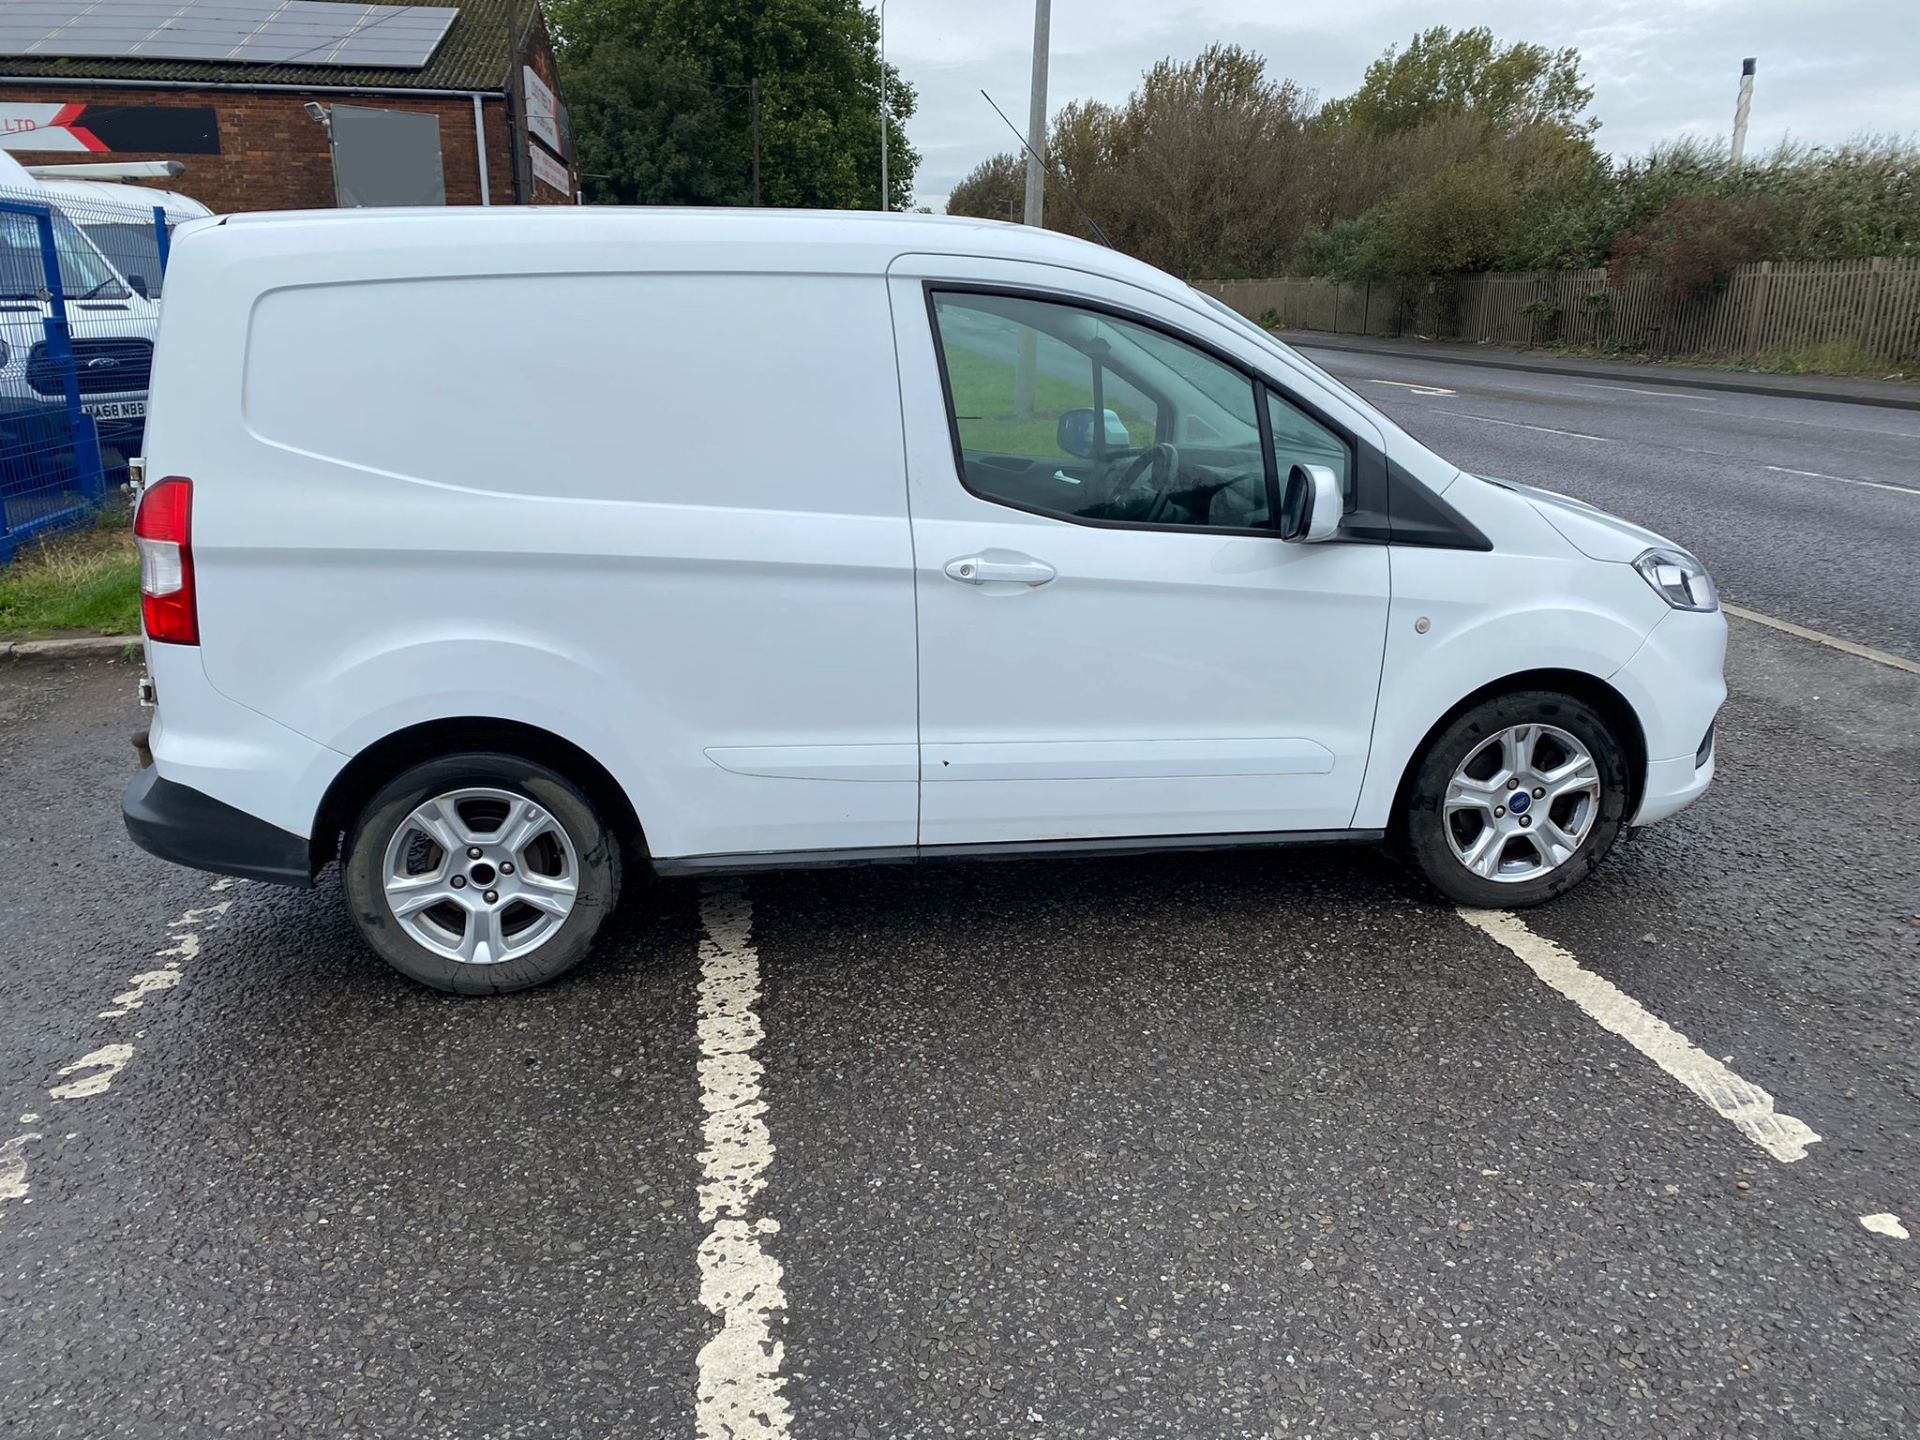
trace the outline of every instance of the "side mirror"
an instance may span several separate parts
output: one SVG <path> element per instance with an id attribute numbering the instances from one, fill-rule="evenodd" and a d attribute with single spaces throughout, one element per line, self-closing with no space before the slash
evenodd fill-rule
<path id="1" fill-rule="evenodd" d="M 1344 499 L 1336 473 L 1326 465 L 1296 464 L 1291 467 L 1283 486 L 1279 531 L 1282 540 L 1301 543 L 1317 543 L 1331 539 L 1337 534 L 1344 507 Z"/>
<path id="2" fill-rule="evenodd" d="M 148 286 L 144 276 L 138 273 L 132 273 L 127 276 L 127 282 L 134 293 L 144 300 L 150 298 Z"/>
<path id="3" fill-rule="evenodd" d="M 1090 408 L 1063 412 L 1057 421 L 1056 446 L 1064 453 L 1084 459 L 1094 455 L 1094 413 Z M 1131 438 L 1126 426 L 1117 413 L 1109 408 L 1104 411 L 1104 442 L 1107 449 L 1122 449 L 1131 447 Z"/>

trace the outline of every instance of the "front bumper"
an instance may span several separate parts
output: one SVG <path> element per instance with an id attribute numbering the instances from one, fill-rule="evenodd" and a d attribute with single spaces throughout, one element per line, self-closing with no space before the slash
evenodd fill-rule
<path id="1" fill-rule="evenodd" d="M 309 889 L 313 882 L 310 842 L 190 787 L 164 779 L 150 765 L 139 772 L 123 794 L 123 815 L 129 835 L 139 847 L 165 860 L 199 870 Z"/>
<path id="2" fill-rule="evenodd" d="M 1640 718 L 1648 757 L 1640 803 L 1630 823 L 1639 827 L 1667 817 L 1688 805 L 1706 789 L 1715 774 L 1715 749 L 1707 740 L 1725 698 L 1724 665 L 1726 622 L 1720 611 L 1701 613 L 1676 611 L 1663 618 L 1629 662 L 1611 680 Z"/>

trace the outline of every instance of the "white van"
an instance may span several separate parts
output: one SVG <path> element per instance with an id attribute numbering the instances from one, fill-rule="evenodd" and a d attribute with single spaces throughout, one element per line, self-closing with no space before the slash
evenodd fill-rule
<path id="1" fill-rule="evenodd" d="M 450 991 L 501 992 L 547 980 L 581 959 L 635 864 L 663 875 L 975 855 L 1065 855 L 1400 838 L 1440 893 L 1472 906 L 1530 906 L 1563 892 L 1596 867 L 1625 825 L 1655 822 L 1696 798 L 1712 777 L 1726 625 L 1703 567 L 1663 538 L 1551 494 L 1464 475 L 1297 354 L 1163 272 L 1063 236 L 992 222 L 871 214 L 496 209 L 241 216 L 180 229 L 158 351 L 147 488 L 139 511 L 154 761 L 126 791 L 126 823 L 138 844 L 188 866 L 305 887 L 337 854 L 354 920 L 374 949 L 409 976 Z"/>
<path id="2" fill-rule="evenodd" d="M 161 210 L 170 228 L 186 221 L 210 217 L 214 212 L 202 203 L 178 192 L 79 176 L 60 176 L 58 167 L 33 167 L 42 190 L 57 203 L 142 298 L 157 301 L 162 293 L 164 278 L 159 236 L 152 211 Z"/>
<path id="3" fill-rule="evenodd" d="M 0 156 L 0 198 L 49 205 L 81 406 L 95 421 L 109 470 L 141 450 L 158 307 L 144 282 L 131 282 L 64 206 L 86 199 L 76 181 L 40 182 L 8 157 Z M 12 416 L 34 411 L 55 412 L 65 404 L 64 375 L 49 353 L 45 325 L 54 312 L 45 283 L 38 222 L 31 214 L 0 212 L 0 410 Z M 138 221 L 140 210 L 118 202 L 106 211 L 97 196 L 85 213 L 102 221 Z M 134 190 L 135 186 L 93 186 L 104 191 Z M 147 230 L 152 232 L 151 201 L 146 208 Z"/>

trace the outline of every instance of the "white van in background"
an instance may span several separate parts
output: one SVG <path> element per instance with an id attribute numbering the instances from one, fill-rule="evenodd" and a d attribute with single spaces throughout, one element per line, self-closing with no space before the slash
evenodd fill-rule
<path id="1" fill-rule="evenodd" d="M 1162 271 L 1062 235 L 998 222 L 858 213 L 622 210 L 593 208 L 247 214 L 184 228 L 173 249 L 137 535 L 153 710 L 150 759 L 123 799 L 130 836 L 154 854 L 200 868 L 304 887 L 338 856 L 351 918 L 381 957 L 422 983 L 469 994 L 516 990 L 581 960 L 634 865 L 671 875 L 966 856 L 1056 855 L 1397 839 L 1442 895 L 1475 907 L 1538 905 L 1578 884 L 1629 827 L 1672 815 L 1711 781 L 1727 625 L 1701 563 L 1662 537 L 1561 496 L 1466 475 L 1293 351 Z"/>
<path id="2" fill-rule="evenodd" d="M 153 211 L 160 208 L 170 227 L 189 220 L 209 217 L 215 212 L 200 202 L 177 192 L 95 178 L 93 174 L 69 175 L 62 171 L 137 170 L 138 164 L 121 167 L 89 164 L 26 166 L 48 196 L 62 204 L 70 218 L 128 282 L 137 295 L 158 301 L 163 286 L 162 259 Z"/>
<path id="3" fill-rule="evenodd" d="M 0 198 L 49 203 L 82 407 L 96 420 L 106 469 L 113 471 L 142 448 L 158 305 L 147 292 L 157 290 L 159 272 L 150 193 L 133 186 L 101 185 L 97 194 L 79 188 L 94 183 L 65 180 L 46 183 L 0 153 Z M 25 214 L 0 211 L 0 410 L 15 416 L 65 404 L 63 378 L 48 351 L 44 326 L 53 309 L 46 293 L 37 221 Z M 140 272 L 139 284 L 129 278 L 75 215 L 102 231 L 111 244 L 133 235 L 127 254 Z M 136 233 L 144 214 L 147 230 L 144 247 Z M 149 249 L 156 259 L 149 268 L 143 259 Z"/>

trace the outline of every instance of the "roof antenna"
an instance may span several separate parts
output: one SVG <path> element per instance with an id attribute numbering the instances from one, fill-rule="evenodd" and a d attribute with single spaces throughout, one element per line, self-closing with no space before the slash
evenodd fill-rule
<path id="1" fill-rule="evenodd" d="M 1014 133 L 1023 150 L 1037 160 L 1045 173 L 1058 181 L 1082 218 L 1106 248 L 1115 249 L 1108 237 L 1082 205 L 1070 185 L 1052 169 L 1044 157 L 1035 153 L 1031 146 L 984 88 L 979 91 L 987 102 Z"/>

